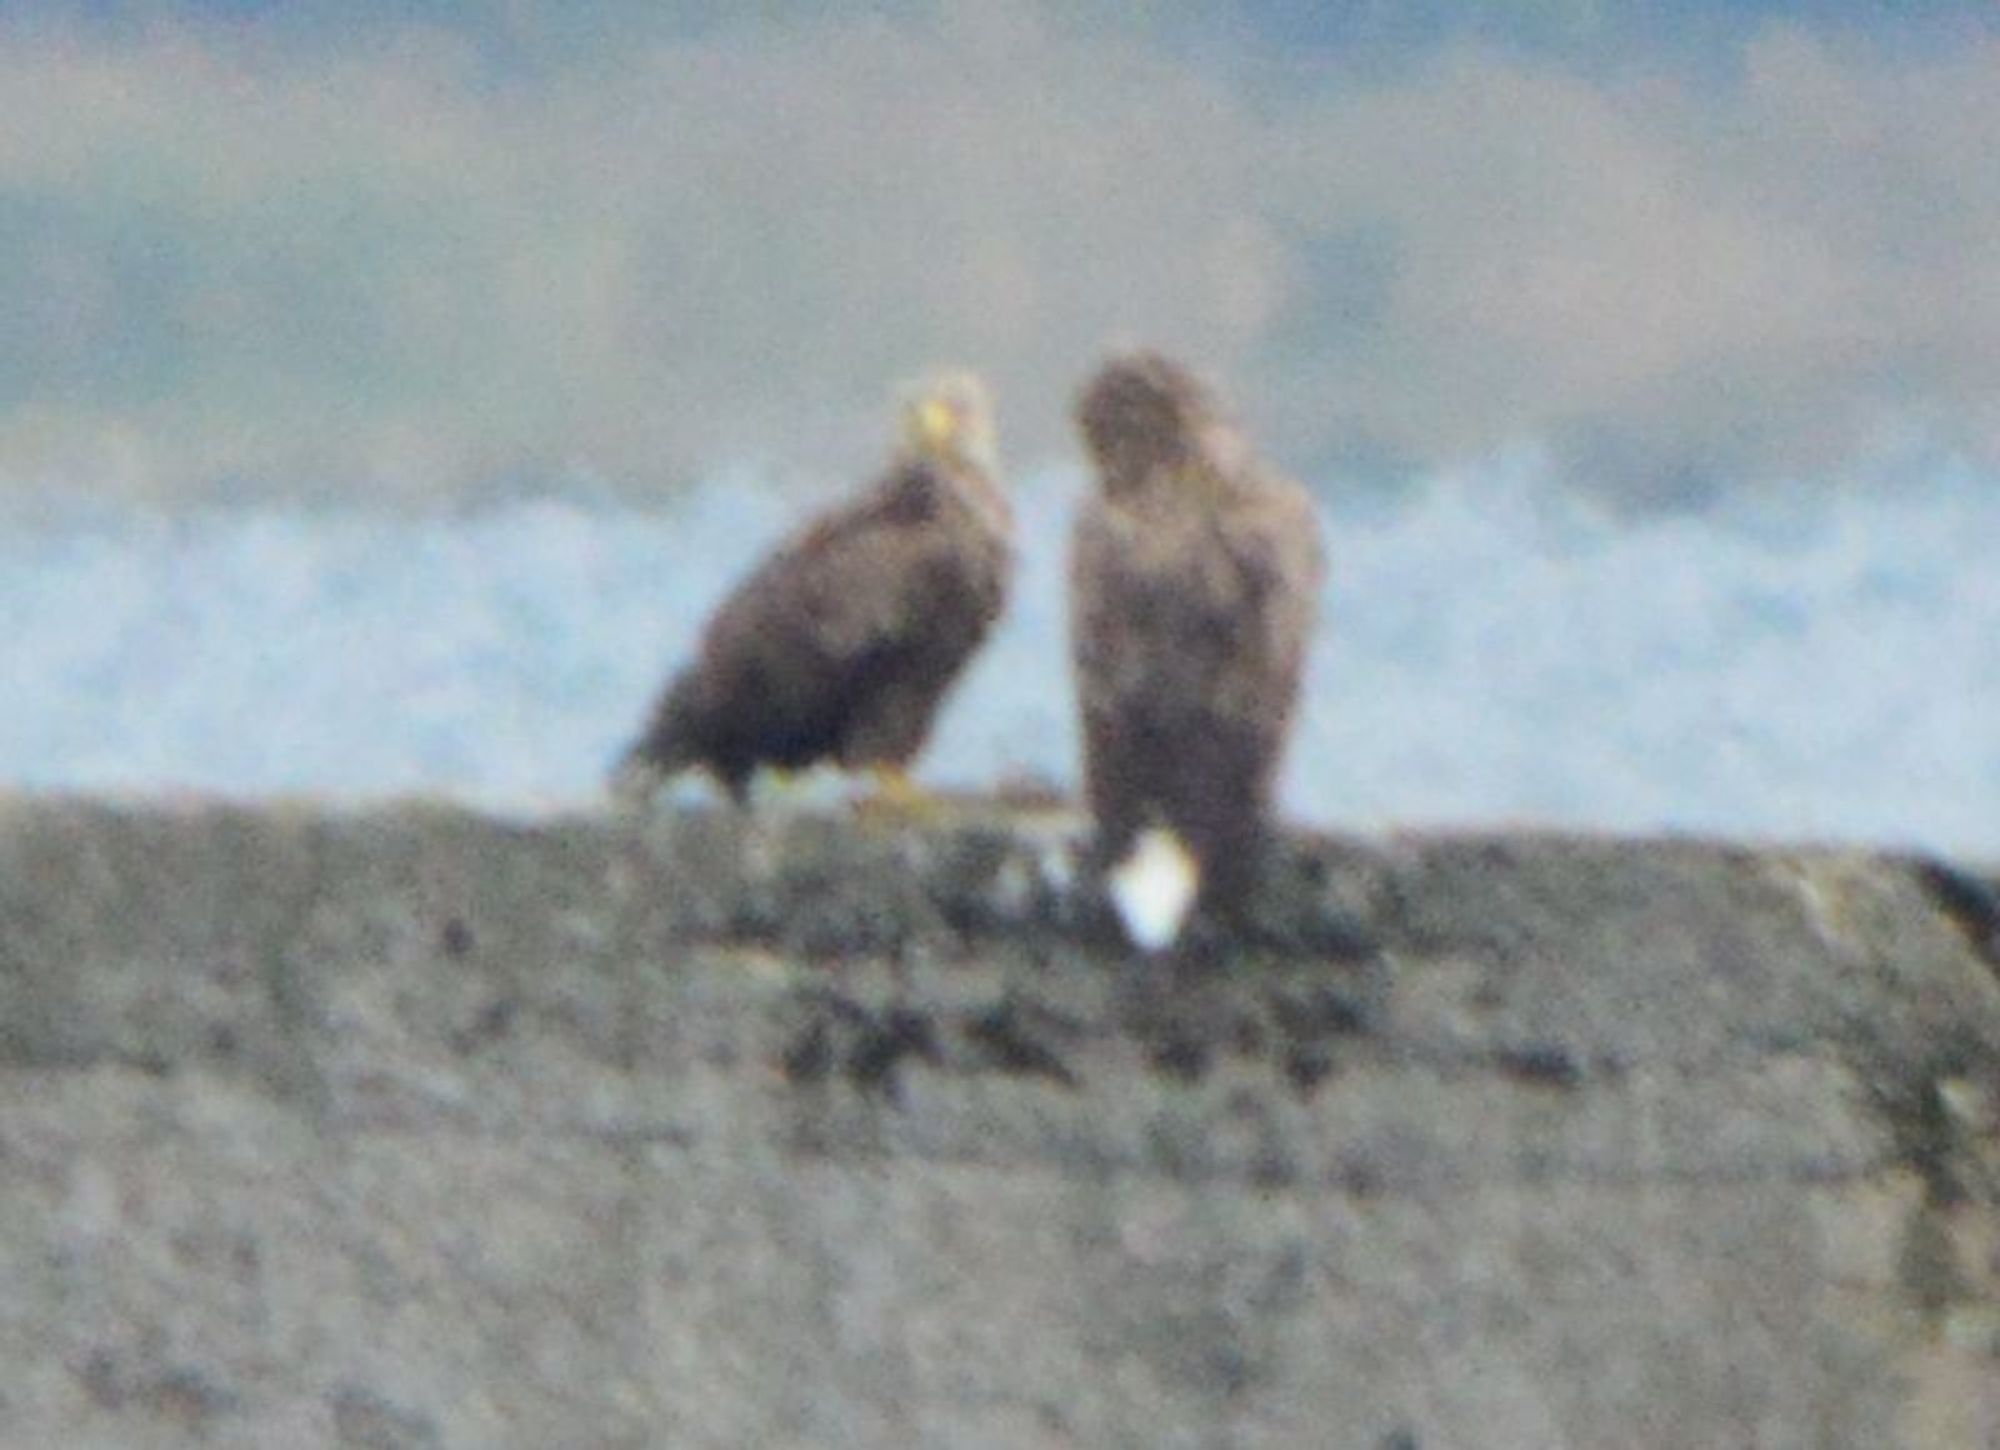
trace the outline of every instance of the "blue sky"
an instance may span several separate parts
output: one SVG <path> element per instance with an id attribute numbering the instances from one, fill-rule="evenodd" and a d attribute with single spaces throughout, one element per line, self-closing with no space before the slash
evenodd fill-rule
<path id="1" fill-rule="evenodd" d="M 1663 500 L 1768 477 L 1839 478 L 1946 454 L 1990 464 L 2000 443 L 2000 29 L 1986 5 L 1525 3 L 1149 5 L 1024 0 L 842 7 L 583 0 L 413 4 L 0 3 L 0 484 L 148 491 L 325 486 L 425 493 L 582 472 L 643 493 L 730 461 L 847 471 L 880 449 L 883 399 L 900 377 L 943 361 L 971 363 L 999 385 L 1007 450 L 1025 466 L 1064 454 L 1066 389 L 1108 344 L 1146 339 L 1182 351 L 1225 381 L 1274 453 L 1317 477 L 1407 478 L 1530 445 L 1587 488 Z"/>
<path id="2" fill-rule="evenodd" d="M 1771 3 L 1767 0 L 1665 0 L 1661 3 L 1607 0 L 1244 0 L 1228 5 L 1115 4 L 1079 0 L 1050 13 L 1101 18 L 1115 15 L 1135 33 L 1211 44 L 1250 40 L 1259 45 L 1314 55 L 1410 52 L 1471 38 L 1587 56 L 1627 52 L 1670 54 L 1730 45 L 1774 22 L 1922 40 L 1947 40 L 1962 27 L 1991 27 L 1993 8 L 1970 0 L 1820 0 L 1816 3 Z M 146 23 L 177 17 L 261 22 L 284 28 L 334 33 L 413 23 L 447 28 L 503 45 L 521 37 L 579 38 L 642 30 L 696 33 L 745 22 L 780 25 L 827 13 L 826 6 L 721 0 L 645 5 L 628 0 L 550 0 L 510 4 L 469 0 L 67 0 L 0 0 L 0 15 L 32 22 L 80 18 L 117 24 Z M 841 7 L 850 16 L 870 13 L 903 22 L 942 6 L 894 1 Z"/>

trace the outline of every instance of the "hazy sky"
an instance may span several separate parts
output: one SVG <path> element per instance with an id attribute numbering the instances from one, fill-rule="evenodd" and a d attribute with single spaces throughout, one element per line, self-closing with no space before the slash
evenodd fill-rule
<path id="1" fill-rule="evenodd" d="M 1106 345 L 1145 339 L 1180 350 L 1225 381 L 1274 454 L 1321 481 L 1393 478 L 1539 444 L 1586 485 L 1648 498 L 1773 475 L 1834 476 L 1926 450 L 2000 456 L 2000 27 L 1989 4 L 1629 5 L 1600 0 L 1041 5 L 1024 0 L 850 6 L 566 0 L 0 4 L 0 481 L 113 491 L 230 485 L 440 490 L 582 470 L 645 492 L 726 460 L 845 470 L 880 453 L 891 386 L 935 363 L 971 363 L 998 383 L 1005 453 L 1021 467 L 1064 455 L 1068 392 Z"/>

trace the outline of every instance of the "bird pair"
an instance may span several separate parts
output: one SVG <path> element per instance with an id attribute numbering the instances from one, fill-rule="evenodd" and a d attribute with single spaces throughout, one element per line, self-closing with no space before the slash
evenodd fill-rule
<path id="1" fill-rule="evenodd" d="M 1155 352 L 1111 358 L 1078 391 L 1074 417 L 1098 479 L 1074 526 L 1069 582 L 1072 655 L 1083 730 L 1085 796 L 1096 828 L 1092 853 L 1134 942 L 1151 950 L 1172 942 L 1193 906 L 1227 917 L 1246 909 L 1268 838 L 1276 773 L 1291 724 L 1325 565 L 1316 517 L 1304 489 L 1261 463 L 1212 390 L 1184 366 Z M 624 792 L 644 791 L 680 769 L 704 768 L 741 802 L 758 767 L 797 768 L 824 761 L 898 781 L 923 745 L 941 703 L 1004 609 L 1014 566 L 1012 510 L 994 478 L 994 427 L 985 388 L 970 374 L 946 374 L 914 393 L 904 406 L 901 443 L 885 474 L 858 496 L 806 523 L 733 590 L 707 624 L 695 660 L 668 685 L 619 772 Z"/>

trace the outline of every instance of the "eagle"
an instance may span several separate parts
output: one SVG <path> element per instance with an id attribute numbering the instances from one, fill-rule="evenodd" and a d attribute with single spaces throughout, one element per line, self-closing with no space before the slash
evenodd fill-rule
<path id="1" fill-rule="evenodd" d="M 1073 416 L 1097 478 L 1074 523 L 1069 575 L 1072 660 L 1082 725 L 1084 791 L 1095 829 L 1094 857 L 1133 942 L 1153 950 L 1173 943 L 1190 909 L 1228 920 L 1245 911 L 1268 843 L 1276 775 L 1294 716 L 1326 566 L 1317 517 L 1305 489 L 1261 462 L 1212 389 L 1182 364 L 1153 351 L 1108 359 L 1078 390 Z"/>
<path id="2" fill-rule="evenodd" d="M 694 661 L 667 686 L 613 779 L 620 798 L 643 797 L 666 778 L 689 767 L 705 769 L 741 805 L 758 768 L 798 769 L 824 762 L 876 774 L 888 796 L 908 795 L 907 769 L 925 742 L 941 703 L 1004 609 L 1014 565 L 1012 508 L 997 484 L 992 409 L 983 384 L 972 374 L 951 371 L 909 390 L 901 408 L 901 442 L 881 477 L 856 495 L 811 520 L 781 544 L 730 593 L 706 624 Z"/>

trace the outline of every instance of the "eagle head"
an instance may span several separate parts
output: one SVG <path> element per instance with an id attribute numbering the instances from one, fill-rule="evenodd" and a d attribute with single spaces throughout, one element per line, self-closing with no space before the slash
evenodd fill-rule
<path id="1" fill-rule="evenodd" d="M 1107 490 L 1117 492 L 1156 477 L 1178 477 L 1196 471 L 1228 428 L 1220 404 L 1208 386 L 1189 369 L 1157 352 L 1143 351 L 1112 357 L 1084 384 L 1075 401 L 1075 418 L 1087 448 Z"/>
<path id="2" fill-rule="evenodd" d="M 996 445 L 992 406 L 984 384 L 970 372 L 954 371 L 937 374 L 905 391 L 902 413 L 902 428 L 905 446 L 917 456 L 947 466 L 971 467 L 987 475 L 996 472 Z"/>

